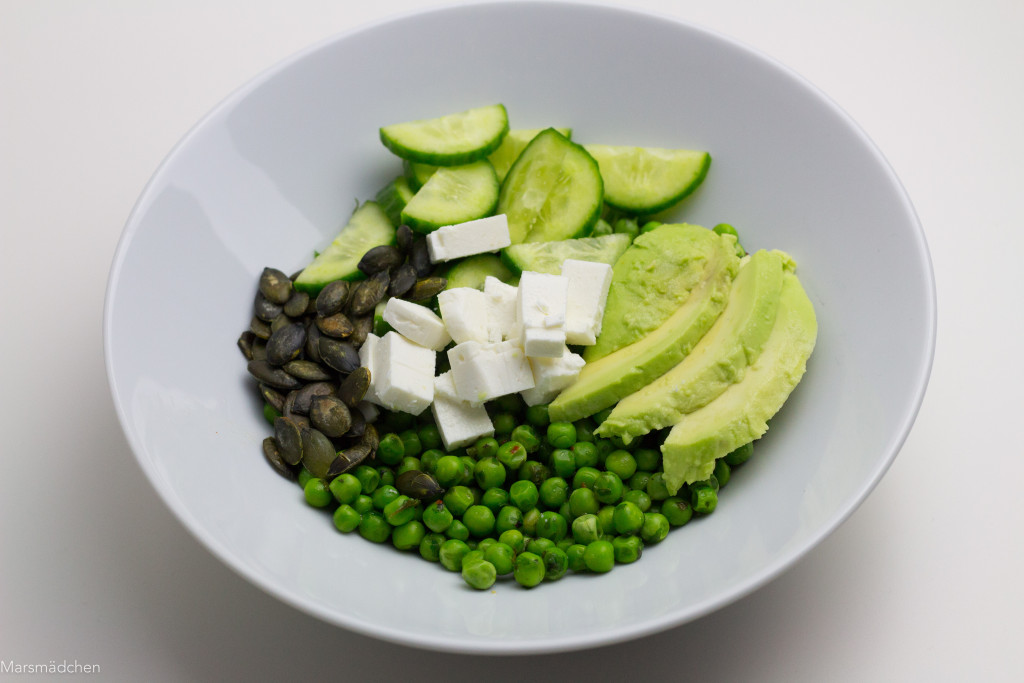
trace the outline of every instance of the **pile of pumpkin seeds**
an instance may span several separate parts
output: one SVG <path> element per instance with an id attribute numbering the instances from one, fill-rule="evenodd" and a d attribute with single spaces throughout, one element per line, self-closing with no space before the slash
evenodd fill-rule
<path id="1" fill-rule="evenodd" d="M 247 370 L 256 382 L 268 419 L 272 419 L 274 434 L 263 441 L 263 452 L 268 462 L 280 474 L 293 480 L 303 466 L 315 477 L 331 479 L 352 469 L 375 455 L 379 439 L 376 429 L 367 419 L 376 409 L 362 401 L 370 383 L 370 371 L 360 366 L 359 348 L 375 327 L 375 308 L 390 296 L 426 303 L 447 286 L 446 278 L 435 276 L 425 241 L 403 225 L 396 232 L 396 245 L 376 246 L 365 253 L 358 266 L 366 279 L 333 281 L 313 296 L 294 287 L 295 274 L 290 277 L 275 268 L 265 268 L 260 275 L 251 324 L 236 342 L 248 362 Z"/>

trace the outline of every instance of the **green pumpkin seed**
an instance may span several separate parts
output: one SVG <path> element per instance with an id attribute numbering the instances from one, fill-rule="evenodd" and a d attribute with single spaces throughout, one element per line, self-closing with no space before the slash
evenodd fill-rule
<path id="1" fill-rule="evenodd" d="M 322 317 L 318 316 L 315 321 L 316 325 L 323 334 L 337 338 L 343 338 L 348 337 L 354 332 L 354 324 L 342 313 L 337 313 L 327 317 Z"/>
<path id="2" fill-rule="evenodd" d="M 268 361 L 264 359 L 256 359 L 249 362 L 247 366 L 248 372 L 257 380 L 267 385 L 276 389 L 288 391 L 300 387 L 302 382 L 281 369 L 270 365 Z"/>
<path id="3" fill-rule="evenodd" d="M 266 322 L 260 319 L 254 315 L 251 320 L 249 329 L 254 335 L 256 337 L 263 340 L 268 340 L 271 335 L 270 325 Z"/>
<path id="4" fill-rule="evenodd" d="M 369 387 L 370 381 L 370 371 L 364 367 L 358 367 L 351 372 L 340 384 L 337 391 L 337 396 L 341 400 L 350 408 L 355 408 L 364 397 Z"/>
<path id="5" fill-rule="evenodd" d="M 406 293 L 405 298 L 412 301 L 422 301 L 430 299 L 446 288 L 447 282 L 446 278 L 434 276 L 424 278 L 416 282 Z"/>
<path id="6" fill-rule="evenodd" d="M 357 347 L 362 345 L 365 341 L 368 335 L 373 331 L 374 319 L 372 315 L 367 315 L 353 319 L 354 329 L 349 339 Z"/>
<path id="7" fill-rule="evenodd" d="M 390 280 L 388 271 L 378 271 L 370 278 L 359 283 L 353 292 L 349 304 L 349 311 L 354 316 L 361 316 L 371 312 L 386 295 Z"/>
<path id="8" fill-rule="evenodd" d="M 425 239 L 421 238 L 414 241 L 411 246 L 409 256 L 409 262 L 415 269 L 418 276 L 422 278 L 427 276 L 433 271 L 433 265 L 430 260 L 428 247 Z"/>
<path id="9" fill-rule="evenodd" d="M 308 415 L 310 410 L 313 399 L 318 396 L 327 396 L 335 394 L 335 386 L 327 382 L 317 382 L 308 384 L 297 390 L 290 393 L 286 398 L 283 412 L 288 415 L 295 413 L 302 415 Z"/>
<path id="10" fill-rule="evenodd" d="M 297 465 L 303 459 L 303 445 L 300 425 L 293 418 L 286 416 L 276 417 L 274 424 L 274 437 L 282 459 L 290 465 Z"/>
<path id="11" fill-rule="evenodd" d="M 285 396 L 271 387 L 261 382 L 258 386 L 262 398 L 279 412 L 284 412 Z"/>
<path id="12" fill-rule="evenodd" d="M 253 344 L 256 338 L 255 334 L 250 330 L 246 330 L 239 336 L 237 343 L 238 347 L 247 360 L 254 360 L 253 349 Z"/>
<path id="13" fill-rule="evenodd" d="M 276 472 L 291 480 L 295 480 L 295 475 L 283 458 L 274 437 L 266 437 L 263 442 L 263 452 L 266 459 Z"/>
<path id="14" fill-rule="evenodd" d="M 289 374 L 298 379 L 309 382 L 329 381 L 333 378 L 331 374 L 318 363 L 313 361 L 297 359 L 288 362 L 283 365 L 282 369 Z"/>
<path id="15" fill-rule="evenodd" d="M 283 312 L 287 315 L 293 318 L 299 318 L 305 314 L 309 306 L 310 298 L 306 292 L 294 291 L 288 301 L 283 308 Z"/>
<path id="16" fill-rule="evenodd" d="M 301 430 L 302 452 L 302 463 L 310 473 L 319 478 L 326 477 L 331 466 L 337 455 L 331 442 L 325 435 L 315 428 L 305 428 Z"/>
<path id="17" fill-rule="evenodd" d="M 288 276 L 279 270 L 271 268 L 265 268 L 260 276 L 259 285 L 259 290 L 266 299 L 275 304 L 283 305 L 287 302 L 291 295 L 292 289 L 292 283 Z"/>
<path id="18" fill-rule="evenodd" d="M 404 259 L 402 253 L 397 247 L 390 245 L 379 245 L 368 250 L 363 256 L 357 265 L 358 269 L 369 276 L 384 270 L 389 270 L 397 266 L 402 263 Z"/>
<path id="19" fill-rule="evenodd" d="M 304 325 L 300 323 L 290 323 L 280 328 L 271 335 L 267 343 L 267 361 L 272 365 L 280 366 L 298 357 L 302 350 L 306 340 L 306 330 Z"/>
<path id="20" fill-rule="evenodd" d="M 436 500 L 444 494 L 445 490 L 432 475 L 416 470 L 407 470 L 396 477 L 395 486 L 401 494 L 426 502 L 431 502 Z"/>
<path id="21" fill-rule="evenodd" d="M 322 362 L 329 367 L 344 374 L 350 373 L 360 366 L 360 361 L 358 352 L 352 344 L 344 341 L 339 341 L 326 336 L 320 336 L 318 347 Z"/>
<path id="22" fill-rule="evenodd" d="M 404 253 L 408 253 L 413 242 L 414 238 L 414 233 L 408 225 L 402 223 L 396 230 L 396 243 L 400 251 Z"/>
<path id="23" fill-rule="evenodd" d="M 307 336 L 306 343 L 304 348 L 306 359 L 318 363 L 323 363 L 319 350 L 319 340 L 321 337 L 321 333 L 318 327 L 314 324 L 307 325 Z"/>
<path id="24" fill-rule="evenodd" d="M 392 275 L 389 287 L 389 295 L 393 297 L 400 297 L 407 293 L 413 286 L 416 282 L 418 276 L 416 270 L 409 262 L 398 267 Z"/>
<path id="25" fill-rule="evenodd" d="M 335 314 L 342 310 L 349 296 L 349 283 L 343 280 L 339 280 L 330 283 L 323 288 L 316 298 L 315 306 L 318 314 L 326 317 Z"/>
<path id="26" fill-rule="evenodd" d="M 342 400 L 335 396 L 314 396 L 310 404 L 309 416 L 312 425 L 328 437 L 337 438 L 345 434 L 349 429 L 352 423 L 352 418 L 348 407 Z"/>
<path id="27" fill-rule="evenodd" d="M 274 303 L 265 298 L 261 292 L 257 292 L 254 304 L 254 310 L 256 317 L 266 322 L 271 322 L 282 314 L 283 310 L 282 306 Z"/>

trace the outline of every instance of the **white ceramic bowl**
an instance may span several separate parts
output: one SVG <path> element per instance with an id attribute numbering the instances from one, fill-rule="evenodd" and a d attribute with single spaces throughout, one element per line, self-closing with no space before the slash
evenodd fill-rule
<path id="1" fill-rule="evenodd" d="M 121 423 L 145 475 L 183 524 L 215 555 L 268 593 L 329 622 L 385 639 L 438 650 L 503 653 L 566 650 L 625 640 L 692 620 L 750 592 L 792 565 L 850 515 L 887 470 L 912 425 L 926 386 L 933 352 L 936 312 L 931 269 L 924 237 L 910 202 L 886 161 L 856 124 L 822 93 L 783 66 L 720 35 L 668 19 L 605 7 L 513 2 L 442 9 L 394 19 L 325 41 L 274 67 L 230 96 L 188 133 L 155 173 L 128 221 L 111 270 L 104 324 L 109 381 Z M 714 159 L 705 184 L 675 214 L 693 223 L 737 225 L 747 249 L 780 248 L 792 253 L 819 317 L 820 335 L 808 372 L 750 461 L 731 481 L 716 512 L 646 549 L 641 561 L 600 576 L 575 576 L 528 591 L 506 583 L 479 594 L 438 565 L 334 531 L 329 516 L 304 504 L 299 488 L 271 472 L 259 445 L 269 432 L 234 340 L 248 324 L 256 280 L 264 265 L 295 271 L 332 238 L 359 198 L 366 199 L 398 172 L 399 163 L 377 140 L 379 125 L 438 115 L 493 102 L 506 104 L 514 127 L 572 126 L 577 141 L 707 149 Z"/>

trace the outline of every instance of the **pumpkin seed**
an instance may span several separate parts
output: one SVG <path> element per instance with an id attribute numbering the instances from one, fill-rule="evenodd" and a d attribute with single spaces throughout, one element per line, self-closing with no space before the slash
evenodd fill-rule
<path id="1" fill-rule="evenodd" d="M 321 336 L 318 343 L 319 352 L 323 363 L 337 371 L 346 374 L 350 373 L 360 366 L 360 361 L 358 352 L 352 344 L 344 341 L 339 341 L 326 336 Z"/>
<path id="2" fill-rule="evenodd" d="M 313 476 L 320 478 L 326 477 L 331 466 L 337 455 L 329 439 L 317 429 L 311 427 L 301 429 L 302 453 L 302 463 Z"/>
<path id="3" fill-rule="evenodd" d="M 379 245 L 368 250 L 363 256 L 357 265 L 358 269 L 367 275 L 371 276 L 378 272 L 385 270 L 389 270 L 401 264 L 404 259 L 402 253 L 397 247 L 390 245 Z"/>
<path id="4" fill-rule="evenodd" d="M 416 282 L 417 277 L 417 273 L 415 269 L 409 262 L 398 267 L 392 275 L 389 287 L 389 295 L 395 297 L 400 297 L 408 292 Z"/>
<path id="5" fill-rule="evenodd" d="M 266 359 L 256 359 L 248 363 L 247 369 L 250 374 L 259 381 L 267 385 L 276 389 L 290 390 L 295 389 L 301 386 L 302 382 L 278 367 L 272 367 Z"/>
<path id="6" fill-rule="evenodd" d="M 258 339 L 268 340 L 271 335 L 270 325 L 254 315 L 251 320 L 249 329 Z"/>
<path id="7" fill-rule="evenodd" d="M 296 465 L 303 459 L 303 445 L 299 423 L 287 416 L 276 417 L 274 422 L 275 438 L 282 459 L 290 465 Z"/>
<path id="8" fill-rule="evenodd" d="M 283 458 L 274 437 L 266 437 L 263 442 L 263 452 L 266 459 L 276 472 L 291 480 L 295 480 L 295 475 Z"/>
<path id="9" fill-rule="evenodd" d="M 279 412 L 284 412 L 285 396 L 271 387 L 263 383 L 259 383 L 259 389 L 260 393 L 265 402 L 269 404 Z"/>
<path id="10" fill-rule="evenodd" d="M 283 311 L 283 307 L 266 299 L 261 292 L 257 292 L 254 304 L 254 310 L 256 317 L 266 322 L 270 322 L 281 315 Z"/>
<path id="11" fill-rule="evenodd" d="M 297 359 L 288 362 L 282 366 L 282 369 L 289 374 L 298 379 L 309 382 L 327 381 L 333 379 L 332 375 L 317 362 L 306 360 Z"/>
<path id="12" fill-rule="evenodd" d="M 366 433 L 358 443 L 340 452 L 328 471 L 328 478 L 334 477 L 355 468 L 376 451 L 378 443 L 376 430 L 371 425 L 367 425 Z M 372 432 L 372 436 L 368 436 Z"/>
<path id="13" fill-rule="evenodd" d="M 364 397 L 369 387 L 371 377 L 369 369 L 362 367 L 358 367 L 351 372 L 341 383 L 338 388 L 337 393 L 338 398 L 342 401 L 350 408 L 356 408 L 359 403 Z"/>
<path id="14" fill-rule="evenodd" d="M 294 290 L 287 303 L 283 307 L 283 312 L 287 315 L 293 318 L 297 318 L 305 314 L 309 306 L 310 298 L 307 293 Z"/>
<path id="15" fill-rule="evenodd" d="M 322 333 L 332 337 L 341 338 L 349 337 L 354 332 L 354 325 L 344 314 L 340 312 L 327 317 L 322 317 L 318 316 L 315 321 L 316 325 Z"/>
<path id="16" fill-rule="evenodd" d="M 387 270 L 376 273 L 368 279 L 361 282 L 356 286 L 349 302 L 349 311 L 354 316 L 364 315 L 373 310 L 378 303 L 382 301 L 387 292 L 390 279 Z"/>
<path id="17" fill-rule="evenodd" d="M 405 298 L 412 301 L 420 301 L 427 300 L 444 290 L 447 285 L 447 278 L 439 277 L 427 277 L 416 282 L 406 294 Z"/>
<path id="18" fill-rule="evenodd" d="M 302 350 L 306 340 L 306 330 L 304 325 L 300 323 L 289 323 L 272 333 L 267 343 L 267 360 L 270 364 L 279 366 L 298 357 Z"/>
<path id="19" fill-rule="evenodd" d="M 250 330 L 245 330 L 240 336 L 237 341 L 238 347 L 247 360 L 254 360 L 253 347 L 253 343 L 256 338 L 255 334 Z"/>
<path id="20" fill-rule="evenodd" d="M 271 268 L 264 268 L 259 280 L 259 291 L 271 302 L 276 304 L 283 305 L 287 302 L 291 295 L 292 289 L 292 283 L 288 276 L 279 270 Z"/>
<path id="21" fill-rule="evenodd" d="M 401 494 L 426 502 L 433 502 L 442 496 L 445 490 L 432 475 L 416 470 L 407 470 L 396 477 L 395 486 Z"/>
<path id="22" fill-rule="evenodd" d="M 410 247 L 409 262 L 415 269 L 418 276 L 422 278 L 428 276 L 431 272 L 433 268 L 430 258 L 426 240 L 421 238 L 414 241 Z"/>
<path id="23" fill-rule="evenodd" d="M 316 297 L 316 312 L 324 317 L 332 315 L 341 311 L 349 296 L 349 282 L 342 280 L 338 280 L 330 283 L 325 286 Z"/>
<path id="24" fill-rule="evenodd" d="M 318 363 L 323 363 L 319 350 L 319 340 L 321 337 L 321 333 L 318 327 L 314 324 L 310 324 L 307 328 L 307 337 L 305 347 L 305 355 L 308 360 Z"/>
<path id="25" fill-rule="evenodd" d="M 316 396 L 311 400 L 309 415 L 311 423 L 314 427 L 327 436 L 335 438 L 344 435 L 349 429 L 352 423 L 352 418 L 348 406 L 339 398 L 335 396 Z"/>
<path id="26" fill-rule="evenodd" d="M 353 319 L 354 329 L 349 339 L 355 346 L 361 346 L 365 341 L 367 337 L 373 330 L 374 321 L 373 316 L 367 315 Z"/>
<path id="27" fill-rule="evenodd" d="M 335 386 L 327 382 L 314 382 L 292 392 L 286 397 L 284 413 L 288 415 L 295 413 L 302 415 L 308 415 L 310 411 L 312 401 L 315 397 L 333 395 L 335 392 Z"/>
<path id="28" fill-rule="evenodd" d="M 414 233 L 408 225 L 402 223 L 396 230 L 396 243 L 399 249 L 404 253 L 408 253 L 413 242 L 414 238 Z"/>

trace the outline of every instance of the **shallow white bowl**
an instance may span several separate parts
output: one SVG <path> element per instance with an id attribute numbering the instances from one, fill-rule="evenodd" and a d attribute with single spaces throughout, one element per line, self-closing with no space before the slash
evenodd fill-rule
<path id="1" fill-rule="evenodd" d="M 775 61 L 719 35 L 669 19 L 604 7 L 545 3 L 502 3 L 441 9 L 380 23 L 323 42 L 274 67 L 229 97 L 189 132 L 153 176 L 128 221 L 110 275 L 104 326 L 109 381 L 121 423 L 139 463 L 162 498 L 190 531 L 222 561 L 271 594 L 329 622 L 385 639 L 440 650 L 475 652 L 542 652 L 595 646 L 648 634 L 699 617 L 763 585 L 821 541 L 855 509 L 887 470 L 909 431 L 925 390 L 933 353 L 936 308 L 928 249 L 912 206 L 885 159 L 852 120 L 815 88 Z M 674 216 L 699 224 L 733 223 L 748 249 L 777 248 L 791 252 L 819 317 L 820 335 L 808 372 L 749 463 L 734 475 L 717 511 L 645 550 L 642 560 L 602 576 L 576 576 L 529 591 L 502 582 L 492 591 L 476 593 L 440 566 L 334 530 L 327 514 L 304 505 L 299 488 L 274 474 L 261 457 L 260 442 L 269 432 L 234 340 L 248 324 L 256 279 L 264 265 L 295 271 L 332 238 L 353 207 L 398 173 L 399 163 L 378 143 L 377 128 L 383 124 L 438 115 L 493 102 L 506 103 L 513 127 L 572 126 L 576 141 L 706 149 L 714 156 L 708 179 Z"/>

